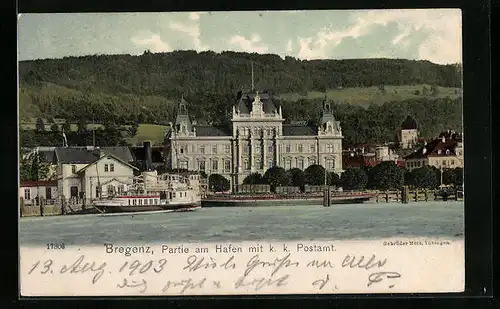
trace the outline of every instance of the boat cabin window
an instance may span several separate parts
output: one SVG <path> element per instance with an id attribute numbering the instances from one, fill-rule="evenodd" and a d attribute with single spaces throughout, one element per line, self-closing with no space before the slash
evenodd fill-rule
<path id="1" fill-rule="evenodd" d="M 133 199 L 133 205 L 137 205 L 137 203 L 136 199 Z"/>
<path id="2" fill-rule="evenodd" d="M 150 199 L 149 201 L 151 206 L 152 205 L 155 203 L 154 200 L 155 199 Z"/>
<path id="3" fill-rule="evenodd" d="M 146 199 L 144 199 L 144 205 L 148 205 L 148 200 Z"/>
<path id="4" fill-rule="evenodd" d="M 140 199 L 138 201 L 140 206 L 141 204 L 142 206 L 142 199 Z"/>
<path id="5" fill-rule="evenodd" d="M 158 204 L 159 204 L 159 200 L 157 199 L 155 199 L 155 203 Z"/>
<path id="6" fill-rule="evenodd" d="M 129 198 L 128 203 L 128 205 L 131 205 L 131 200 Z"/>

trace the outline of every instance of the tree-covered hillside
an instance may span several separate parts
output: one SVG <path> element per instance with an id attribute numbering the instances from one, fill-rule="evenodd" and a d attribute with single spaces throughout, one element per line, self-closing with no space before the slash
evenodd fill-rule
<path id="1" fill-rule="evenodd" d="M 251 62 L 254 62 L 255 87 L 263 90 L 268 88 L 275 93 L 322 91 L 327 89 L 391 85 L 433 84 L 446 87 L 460 87 L 461 77 L 455 65 L 439 65 L 426 61 L 415 61 L 399 59 L 316 60 L 310 61 L 303 61 L 290 57 L 283 59 L 276 55 L 266 55 L 231 52 L 216 53 L 211 51 L 198 53 L 194 51 L 177 51 L 169 53 L 154 53 L 145 52 L 142 56 L 120 55 L 99 55 L 20 62 L 20 86 L 35 85 L 47 82 L 87 92 L 124 93 L 136 95 L 156 95 L 173 97 L 201 92 L 220 93 L 233 93 L 242 87 L 251 87 Z"/>
<path id="2" fill-rule="evenodd" d="M 301 61 L 290 57 L 283 59 L 276 55 L 265 55 L 230 52 L 217 53 L 211 52 L 178 51 L 170 53 L 153 54 L 146 51 L 142 56 L 120 55 L 100 55 L 29 61 L 19 63 L 20 73 L 19 114 L 23 125 L 34 126 L 35 119 L 42 118 L 48 123 L 54 123 L 54 118 L 73 123 L 98 123 L 110 127 L 135 123 L 166 125 L 174 119 L 176 108 L 182 95 L 188 101 L 190 114 L 200 122 L 221 123 L 232 109 L 237 91 L 251 86 L 251 65 L 253 61 L 255 88 L 272 92 L 276 103 L 282 105 L 286 120 L 317 120 L 325 94 L 333 102 L 337 119 L 341 121 L 346 143 L 383 142 L 391 140 L 401 121 L 409 114 L 420 122 L 422 137 L 430 137 L 445 129 L 462 130 L 461 72 L 455 65 L 439 65 L 426 61 L 416 61 L 397 59 L 374 59 Z M 38 144 L 36 138 L 31 141 Z"/>

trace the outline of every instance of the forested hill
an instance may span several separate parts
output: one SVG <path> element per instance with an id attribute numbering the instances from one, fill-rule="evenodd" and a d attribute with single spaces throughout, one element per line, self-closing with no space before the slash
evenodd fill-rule
<path id="1" fill-rule="evenodd" d="M 257 89 L 269 90 L 276 94 L 285 93 L 302 93 L 310 91 L 324 91 L 328 89 L 390 85 L 403 85 L 426 84 L 447 87 L 460 87 L 461 76 L 455 65 L 439 65 L 426 61 L 395 59 L 320 60 L 304 61 L 289 57 L 283 59 L 279 56 L 232 52 L 215 53 L 211 51 L 198 53 L 194 51 L 177 51 L 168 53 L 154 53 L 146 52 L 141 56 L 121 55 L 99 55 L 28 61 L 20 62 L 20 86 L 29 88 L 49 83 L 85 92 L 155 96 L 177 97 L 197 93 L 233 93 L 242 87 L 248 88 L 251 84 L 251 62 L 254 62 L 254 81 Z"/>

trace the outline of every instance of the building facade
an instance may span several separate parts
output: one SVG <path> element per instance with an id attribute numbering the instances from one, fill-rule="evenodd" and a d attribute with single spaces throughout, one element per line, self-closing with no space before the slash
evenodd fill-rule
<path id="1" fill-rule="evenodd" d="M 57 181 L 50 181 L 43 180 L 39 181 L 24 181 L 20 183 L 19 192 L 19 197 L 23 197 L 25 205 L 37 205 L 38 198 L 44 199 L 48 203 L 52 202 L 58 198 L 58 192 Z"/>
<path id="2" fill-rule="evenodd" d="M 410 170 L 425 166 L 433 166 L 440 169 L 464 167 L 463 144 L 462 135 L 453 133 L 450 134 L 442 133 L 439 138 L 433 140 L 404 158 L 405 162 L 405 167 Z"/>
<path id="3" fill-rule="evenodd" d="M 229 180 L 233 191 L 250 173 L 259 173 L 263 175 L 270 167 L 279 166 L 285 169 L 297 168 L 304 170 L 309 166 L 315 164 L 323 165 L 327 170 L 338 173 L 342 173 L 342 133 L 339 121 L 335 119 L 329 103 L 325 100 L 321 119 L 317 126 L 309 126 L 303 123 L 284 124 L 281 107 L 274 102 L 269 94 L 250 91 L 245 93 L 240 92 L 232 110 L 232 116 L 226 125 L 217 126 L 195 125 L 187 113 L 187 101 L 181 99 L 175 121 L 165 133 L 165 147 L 166 169 L 173 169 L 177 168 L 204 172 L 208 175 L 213 174 L 221 174 Z"/>
<path id="4" fill-rule="evenodd" d="M 132 158 L 130 153 L 126 147 L 117 149 L 119 147 L 106 149 L 94 148 L 73 148 L 59 147 L 55 149 L 54 165 L 56 164 L 58 195 L 67 199 L 93 199 L 99 196 L 105 197 L 112 192 L 119 193 L 127 191 L 127 186 L 133 183 L 134 171 L 139 170 L 129 163 Z"/>

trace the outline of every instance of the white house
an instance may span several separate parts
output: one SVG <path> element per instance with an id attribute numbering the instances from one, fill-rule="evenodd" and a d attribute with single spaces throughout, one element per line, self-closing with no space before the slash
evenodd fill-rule
<path id="1" fill-rule="evenodd" d="M 103 154 L 99 159 L 78 170 L 76 174 L 78 175 L 81 185 L 81 190 L 84 194 L 85 198 L 93 199 L 99 196 L 99 188 L 102 188 L 101 197 L 105 197 L 114 193 L 120 194 L 128 191 L 128 186 L 133 183 L 134 170 L 139 170 L 136 167 L 111 154 Z"/>
<path id="2" fill-rule="evenodd" d="M 97 187 L 101 186 L 103 194 L 100 196 L 106 196 L 110 189 L 116 192 L 127 190 L 127 185 L 132 183 L 134 171 L 138 169 L 122 158 L 98 148 L 68 148 L 62 147 L 55 149 L 55 153 L 57 165 L 57 184 L 59 195 L 67 199 L 91 199 L 97 197 Z"/>
<path id="3" fill-rule="evenodd" d="M 37 197 L 44 199 L 49 203 L 55 200 L 58 196 L 58 192 L 57 181 L 24 181 L 20 183 L 19 192 L 19 197 L 23 197 L 25 205 L 36 205 Z"/>

